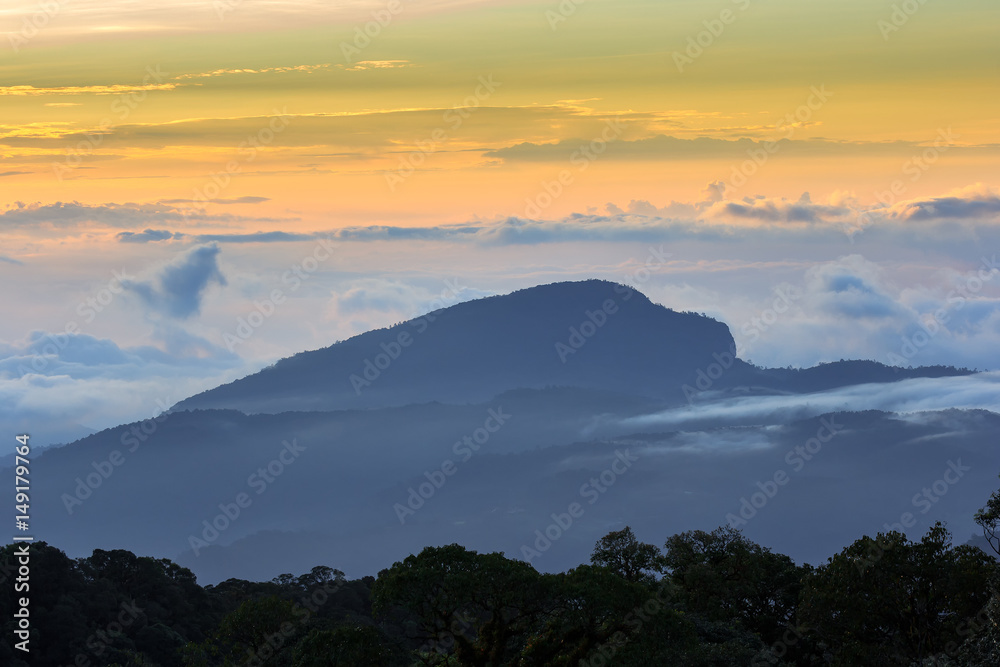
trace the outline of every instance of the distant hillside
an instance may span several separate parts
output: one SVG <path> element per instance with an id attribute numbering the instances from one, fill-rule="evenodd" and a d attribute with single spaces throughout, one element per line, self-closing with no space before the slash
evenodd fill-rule
<path id="1" fill-rule="evenodd" d="M 987 410 L 928 408 L 913 417 L 907 396 L 956 391 L 989 391 L 991 378 L 948 379 L 967 372 L 949 368 L 897 369 L 867 361 L 843 361 L 800 370 L 758 368 L 732 357 L 734 342 L 726 325 L 701 315 L 674 312 L 619 284 L 588 281 L 548 285 L 459 305 L 282 361 L 256 374 L 188 399 L 156 418 L 107 430 L 40 453 L 32 462 L 32 530 L 76 557 L 98 548 L 122 548 L 174 558 L 211 582 L 223 576 L 268 577 L 327 561 L 351 573 L 373 574 L 400 553 L 453 542 L 517 556 L 575 502 L 586 511 L 535 565 L 551 572 L 581 563 L 599 537 L 626 524 L 650 536 L 713 528 L 745 514 L 747 536 L 801 560 L 818 563 L 862 532 L 877 531 L 917 508 L 917 534 L 940 518 L 962 535 L 972 534 L 972 516 L 995 487 L 1000 454 L 995 445 L 1000 416 Z M 875 411 L 830 388 L 904 380 L 920 387 L 889 403 L 908 414 Z M 945 475 L 954 463 L 963 474 L 925 514 L 912 495 Z M 861 395 L 882 394 L 877 385 Z"/>
<path id="2" fill-rule="evenodd" d="M 684 404 L 693 392 L 743 387 L 782 392 L 814 391 L 855 384 L 968 373 L 951 368 L 899 369 L 868 361 L 837 362 L 803 370 L 760 369 L 734 358 L 735 342 L 727 325 L 702 315 L 677 312 L 651 302 L 646 296 L 628 287 L 606 281 L 594 280 L 551 284 L 455 305 L 389 328 L 368 332 L 319 350 L 297 354 L 255 374 L 180 401 L 176 409 L 236 409 L 249 413 L 276 413 L 291 410 L 319 411 L 394 406 L 430 401 L 466 403 L 484 401 L 511 389 L 563 386 L 656 398 L 668 404 Z"/>
<path id="3" fill-rule="evenodd" d="M 508 389 L 568 386 L 666 398 L 683 398 L 678 388 L 716 361 L 714 355 L 729 355 L 736 345 L 725 324 L 697 314 L 676 312 L 651 302 L 646 296 L 623 285 L 594 280 L 547 285 L 459 304 L 386 329 L 369 332 L 320 350 L 297 354 L 251 376 L 195 396 L 179 403 L 176 408 L 233 408 L 251 412 L 278 412 L 291 409 L 323 410 L 396 405 L 433 400 L 452 402 L 484 401 Z"/>

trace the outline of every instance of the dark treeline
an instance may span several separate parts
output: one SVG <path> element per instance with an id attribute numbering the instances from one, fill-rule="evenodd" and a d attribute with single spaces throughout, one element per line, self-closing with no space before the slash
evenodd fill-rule
<path id="1" fill-rule="evenodd" d="M 610 533 L 596 543 L 590 563 L 560 574 L 540 574 L 532 566 L 499 553 L 480 554 L 456 544 L 426 548 L 374 576 L 348 581 L 341 571 L 321 565 L 300 576 L 284 574 L 267 583 L 231 579 L 214 586 L 199 587 L 192 572 L 167 560 L 136 556 L 125 550 L 103 551 L 75 560 L 45 542 L 32 545 L 30 593 L 15 593 L 16 563 L 13 544 L 0 551 L 1 602 L 6 640 L 0 644 L 0 664 L 13 666 L 294 666 L 551 666 L 916 665 L 1000 665 L 1000 563 L 977 546 L 953 546 L 949 532 L 939 523 L 916 542 L 895 531 L 859 539 L 819 567 L 803 566 L 752 542 L 731 527 L 669 536 L 663 548 L 639 542 L 629 528 Z M 30 597 L 31 657 L 14 649 L 15 596 Z M 1000 549 L 1000 494 L 996 492 L 976 517 L 991 547 Z"/>

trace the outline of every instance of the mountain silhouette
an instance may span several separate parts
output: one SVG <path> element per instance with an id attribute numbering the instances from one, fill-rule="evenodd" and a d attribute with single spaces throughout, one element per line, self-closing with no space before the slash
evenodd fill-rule
<path id="1" fill-rule="evenodd" d="M 291 410 L 328 410 L 383 407 L 429 401 L 479 403 L 511 389 L 565 386 L 652 397 L 677 405 L 690 400 L 691 393 L 751 386 L 761 391 L 812 391 L 865 382 L 890 382 L 910 377 L 951 375 L 965 372 L 950 368 L 896 369 L 874 362 L 838 362 L 804 370 L 759 369 L 735 357 L 735 342 L 726 324 L 703 315 L 675 311 L 654 303 L 632 287 L 605 281 L 592 280 L 545 285 L 454 305 L 384 329 L 367 332 L 319 350 L 297 354 L 245 378 L 196 395 L 178 403 L 176 409 L 235 409 L 250 413 L 273 413 Z"/>
<path id="2" fill-rule="evenodd" d="M 807 369 L 761 369 L 734 357 L 734 340 L 726 325 L 703 315 L 671 311 L 625 285 L 597 280 L 547 285 L 455 305 L 400 324 L 285 359 L 251 376 L 186 399 L 157 417 L 95 433 L 68 445 L 48 448 L 33 461 L 33 526 L 39 537 L 77 556 L 112 547 L 179 561 L 209 582 L 228 576 L 264 579 L 326 563 L 356 575 L 373 574 L 403 553 L 452 542 L 522 558 L 526 546 L 540 553 L 534 566 L 553 572 L 585 561 L 596 539 L 627 524 L 649 542 L 692 528 L 711 530 L 733 516 L 747 515 L 747 536 L 799 559 L 817 563 L 859 535 L 898 521 L 916 491 L 938 479 L 952 462 L 966 472 L 913 530 L 939 518 L 952 521 L 958 535 L 973 533 L 972 515 L 993 487 L 1000 457 L 994 443 L 1000 417 L 986 410 L 954 409 L 939 397 L 996 393 L 994 376 L 946 367 L 899 369 L 868 361 L 839 361 Z M 574 501 L 587 509 L 548 549 L 537 536 Z M 772 487 L 777 470 L 791 481 L 761 507 L 746 507 L 747 499 Z"/>

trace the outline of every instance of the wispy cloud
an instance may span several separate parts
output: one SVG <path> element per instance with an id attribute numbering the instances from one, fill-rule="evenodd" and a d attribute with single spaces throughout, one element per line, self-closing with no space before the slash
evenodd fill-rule
<path id="1" fill-rule="evenodd" d="M 163 268 L 153 279 L 144 281 L 134 280 L 124 280 L 121 285 L 127 290 L 137 294 L 148 308 L 155 313 L 172 318 L 186 319 L 199 313 L 204 292 L 213 283 L 224 286 L 228 283 L 218 267 L 217 257 L 220 252 L 218 246 L 212 244 L 194 248 Z"/>
<path id="2" fill-rule="evenodd" d="M 174 238 L 180 238 L 184 236 L 182 233 L 174 233 L 169 231 L 163 230 L 146 229 L 141 232 L 120 232 L 116 237 L 120 242 L 133 243 L 143 243 L 167 240 Z"/>
<path id="3" fill-rule="evenodd" d="M 117 234 L 120 241 L 139 242 L 186 238 L 193 242 L 256 243 L 297 241 L 322 236 L 350 242 L 419 240 L 476 243 L 484 245 L 524 245 L 581 241 L 614 242 L 653 242 L 758 240 L 767 243 L 783 240 L 809 245 L 844 244 L 849 248 L 849 233 L 859 230 L 901 243 L 939 236 L 950 244 L 960 244 L 962 239 L 954 234 L 956 223 L 984 242 L 1000 242 L 1000 229 L 992 222 L 1000 212 L 1000 195 L 980 184 L 945 196 L 902 201 L 892 206 L 865 206 L 849 196 L 836 192 L 824 201 L 815 201 L 807 192 L 794 199 L 756 196 L 728 200 L 722 182 L 708 184 L 702 201 L 671 202 L 661 207 L 644 200 L 633 200 L 623 207 L 610 203 L 601 210 L 593 209 L 556 218 L 533 219 L 518 217 L 442 225 L 420 226 L 379 225 L 347 226 L 332 230 L 300 231 L 268 230 L 191 233 L 190 227 L 210 223 L 244 223 L 288 222 L 284 219 L 217 214 L 181 208 L 193 200 L 171 199 L 155 203 L 86 205 L 75 202 L 48 204 L 20 204 L 0 214 L 0 224 L 22 228 L 42 222 L 57 227 L 71 228 L 93 223 L 123 228 L 147 226 L 144 232 Z M 248 196 L 207 201 L 221 205 L 256 204 L 270 200 L 265 197 Z M 184 228 L 162 229 L 172 223 L 184 223 Z"/>
<path id="4" fill-rule="evenodd" d="M 164 83 L 160 84 L 152 84 L 130 85 L 123 84 L 105 85 L 77 86 L 47 87 L 37 87 L 30 85 L 0 86 L 0 96 L 34 96 L 57 95 L 79 95 L 83 94 L 104 95 L 118 95 L 128 93 L 156 91 L 167 91 L 176 89 L 180 84 Z"/>
<path id="5" fill-rule="evenodd" d="M 176 80 L 207 78 L 232 75 L 282 73 L 292 72 L 311 73 L 316 71 L 330 69 L 333 65 L 329 63 L 324 64 L 289 66 L 272 67 L 252 69 L 254 68 L 232 68 L 218 69 L 207 72 L 183 74 L 171 77 Z"/>
<path id="6" fill-rule="evenodd" d="M 622 421 L 623 426 L 636 429 L 682 429 L 687 425 L 710 420 L 738 422 L 751 419 L 758 423 L 781 423 L 796 419 L 803 419 L 837 411 L 883 410 L 888 412 L 909 413 L 952 409 L 985 409 L 1000 413 L 1000 373 L 981 373 L 976 375 L 942 378 L 918 378 L 889 383 L 855 385 L 835 390 L 797 395 L 761 396 L 722 399 L 630 418 Z"/>
<path id="7" fill-rule="evenodd" d="M 245 196 L 236 198 L 219 198 L 203 200 L 185 199 L 171 199 L 161 200 L 160 203 L 169 204 L 173 204 L 196 203 L 200 204 L 206 202 L 225 205 L 234 204 L 255 204 L 270 201 L 270 198 L 258 196 Z"/>
<path id="8" fill-rule="evenodd" d="M 178 223 L 193 225 L 211 222 L 229 223 L 244 222 L 279 222 L 274 218 L 258 218 L 225 214 L 213 214 L 198 210 L 183 209 L 163 203 L 109 203 L 92 205 L 75 202 L 58 202 L 50 204 L 17 202 L 0 214 L 0 228 L 22 228 L 37 232 L 39 224 L 64 229 L 74 229 L 100 223 L 115 228 L 133 228 L 153 224 Z"/>
<path id="9" fill-rule="evenodd" d="M 360 61 L 349 67 L 344 65 L 337 65 L 347 71 L 359 71 L 375 69 L 394 69 L 399 68 L 414 67 L 414 64 L 407 60 L 375 60 L 371 61 Z"/>
<path id="10" fill-rule="evenodd" d="M 655 160 L 723 158 L 745 160 L 749 152 L 764 150 L 764 145 L 770 143 L 769 139 L 754 139 L 744 136 L 737 138 L 706 136 L 688 137 L 660 134 L 645 138 L 620 140 L 608 145 L 601 159 L 638 160 Z M 922 143 L 909 141 L 834 141 L 823 139 L 783 139 L 774 142 L 778 147 L 772 151 L 784 156 L 805 155 L 812 156 L 889 155 L 901 155 L 923 148 Z M 571 154 L 590 141 L 582 138 L 569 138 L 553 142 L 526 142 L 485 152 L 484 156 L 509 161 L 566 161 Z M 997 151 L 998 147 L 993 145 L 952 146 L 949 151 Z M 699 129 L 700 134 L 726 134 L 734 129 L 722 127 L 711 130 Z M 739 133 L 746 134 L 746 128 L 738 128 Z M 637 129 L 644 129 L 646 125 L 638 124 Z"/>

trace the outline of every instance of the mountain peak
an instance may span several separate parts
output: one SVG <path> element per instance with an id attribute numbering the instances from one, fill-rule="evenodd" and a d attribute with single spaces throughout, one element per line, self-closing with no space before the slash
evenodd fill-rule
<path id="1" fill-rule="evenodd" d="M 731 354 L 736 346 L 726 325 L 694 313 L 680 313 L 651 302 L 645 295 L 630 286 L 598 279 L 548 284 L 466 302 L 440 309 L 391 327 L 364 333 L 322 349 L 297 354 L 253 375 L 184 400 L 176 408 L 233 408 L 249 412 L 367 408 L 427 401 L 462 402 L 484 401 L 510 389 L 564 386 L 682 399 L 679 387 L 715 361 L 715 355 Z"/>

